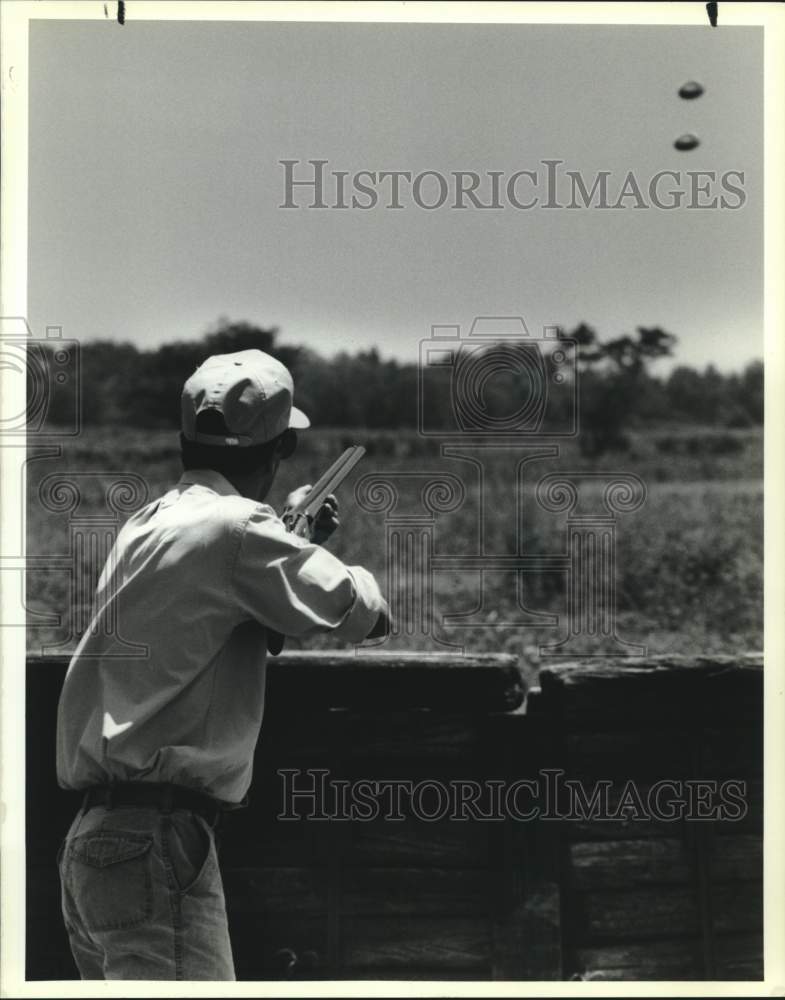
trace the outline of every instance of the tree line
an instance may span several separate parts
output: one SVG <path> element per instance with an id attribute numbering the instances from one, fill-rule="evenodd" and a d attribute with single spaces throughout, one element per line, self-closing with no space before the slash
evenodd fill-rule
<path id="1" fill-rule="evenodd" d="M 306 347 L 277 344 L 278 329 L 222 320 L 198 340 L 169 343 L 152 350 L 139 350 L 134 344 L 100 340 L 80 345 L 81 418 L 84 426 L 120 424 L 142 428 L 178 427 L 180 416 L 180 393 L 185 379 L 211 354 L 258 348 L 275 356 L 291 370 L 296 385 L 296 403 L 309 414 L 315 426 L 379 429 L 417 429 L 419 380 L 417 363 L 383 359 L 376 349 L 325 357 Z M 710 364 L 701 370 L 679 364 L 665 377 L 650 373 L 655 359 L 672 356 L 677 338 L 659 328 L 638 327 L 636 333 L 602 341 L 593 328 L 584 323 L 559 335 L 577 342 L 575 363 L 566 374 L 567 384 L 549 400 L 550 419 L 559 419 L 561 409 L 576 405 L 571 388 L 577 378 L 582 449 L 595 453 L 625 445 L 625 431 L 648 424 L 676 422 L 736 428 L 756 426 L 763 423 L 763 364 L 751 361 L 741 373 L 723 374 Z M 455 428 L 456 357 L 444 370 L 424 372 L 428 429 Z M 478 404 L 499 415 L 516 412 L 521 394 L 521 377 L 516 372 L 515 347 L 510 347 L 510 365 L 495 368 L 484 383 Z M 52 426 L 61 422 L 58 407 L 69 405 L 62 393 L 52 393 L 47 420 Z"/>

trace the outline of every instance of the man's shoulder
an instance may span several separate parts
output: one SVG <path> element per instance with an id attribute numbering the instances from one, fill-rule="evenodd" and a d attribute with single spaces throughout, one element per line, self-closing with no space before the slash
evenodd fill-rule
<path id="1" fill-rule="evenodd" d="M 271 506 L 237 494 L 222 495 L 200 485 L 179 483 L 135 513 L 128 521 L 126 527 L 131 530 L 137 529 L 150 530 L 157 528 L 179 534 L 196 530 L 206 542 L 209 537 L 242 532 L 249 521 L 274 523 L 278 521 L 277 514 Z"/>
<path id="2" fill-rule="evenodd" d="M 207 520 L 228 529 L 244 528 L 249 521 L 260 522 L 274 522 L 279 520 L 272 506 L 238 495 L 224 495 L 205 493 L 200 496 L 193 498 L 189 505 L 193 511 L 194 517 Z"/>

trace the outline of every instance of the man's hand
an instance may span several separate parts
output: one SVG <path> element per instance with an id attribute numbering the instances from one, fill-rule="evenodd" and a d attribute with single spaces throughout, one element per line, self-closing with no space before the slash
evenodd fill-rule
<path id="1" fill-rule="evenodd" d="M 338 503 L 334 494 L 330 494 L 326 498 L 315 517 L 308 516 L 308 528 L 304 536 L 315 544 L 322 545 L 334 532 L 338 527 L 340 523 L 338 516 Z M 311 485 L 307 484 L 298 488 L 287 496 L 282 517 L 288 528 L 287 516 L 290 510 L 303 501 L 311 489 Z"/>
<path id="2" fill-rule="evenodd" d="M 311 532 L 311 541 L 321 546 L 336 530 L 340 523 L 338 515 L 338 503 L 334 494 L 328 495 L 310 526 Z"/>

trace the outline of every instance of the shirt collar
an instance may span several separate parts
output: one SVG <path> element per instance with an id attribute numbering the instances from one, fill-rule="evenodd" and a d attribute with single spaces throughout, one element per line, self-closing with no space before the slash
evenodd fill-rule
<path id="1" fill-rule="evenodd" d="M 211 469 L 192 469 L 184 472 L 179 481 L 178 485 L 199 485 L 212 490 L 221 496 L 240 495 L 233 485 L 220 473 Z"/>

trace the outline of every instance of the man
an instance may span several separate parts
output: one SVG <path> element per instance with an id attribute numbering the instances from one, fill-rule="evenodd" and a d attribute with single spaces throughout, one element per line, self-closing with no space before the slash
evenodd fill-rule
<path id="1" fill-rule="evenodd" d="M 360 567 L 349 567 L 319 546 L 338 525 L 336 498 L 328 498 L 305 540 L 290 532 L 265 501 L 281 461 L 294 452 L 297 429 L 309 426 L 308 418 L 292 405 L 293 383 L 287 368 L 259 350 L 210 357 L 184 385 L 181 444 L 184 473 L 176 487 L 131 517 L 121 531 L 97 587 L 93 620 L 69 666 L 58 710 L 57 769 L 60 786 L 84 792 L 84 800 L 59 853 L 63 916 L 82 979 L 235 979 L 213 830 L 221 810 L 241 805 L 250 785 L 253 754 L 262 721 L 268 636 L 306 636 L 327 630 L 353 644 L 387 628 L 387 606 L 372 575 Z M 107 622 L 116 622 L 123 637 L 147 648 L 143 658 L 118 657 Z M 289 496 L 287 506 L 294 506 L 307 486 Z"/>

